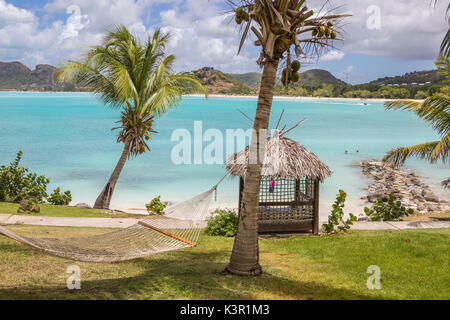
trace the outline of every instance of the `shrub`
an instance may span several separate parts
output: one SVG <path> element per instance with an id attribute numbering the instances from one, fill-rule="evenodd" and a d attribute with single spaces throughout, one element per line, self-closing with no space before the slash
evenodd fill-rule
<path id="1" fill-rule="evenodd" d="M 28 169 L 23 167 L 19 166 L 23 152 L 19 151 L 14 161 L 8 166 L 0 166 L 0 201 L 5 201 L 20 202 L 25 196 L 30 196 L 38 200 L 38 202 L 42 202 L 47 196 L 46 189 L 47 185 L 50 181 L 47 177 L 38 175 L 34 173 L 29 173 Z"/>
<path id="2" fill-rule="evenodd" d="M 428 96 L 427 92 L 423 91 L 420 90 L 419 92 L 418 90 L 414 97 L 414 99 L 426 99 L 429 95 Z"/>
<path id="3" fill-rule="evenodd" d="M 371 221 L 401 221 L 401 217 L 410 215 L 414 213 L 414 209 L 407 209 L 402 205 L 401 201 L 398 201 L 393 193 L 391 193 L 387 202 L 384 202 L 381 198 L 377 200 L 374 204 L 372 209 L 365 207 L 364 211 Z"/>
<path id="4" fill-rule="evenodd" d="M 17 213 L 39 213 L 40 211 L 39 205 L 38 204 L 38 200 L 34 198 L 30 197 L 27 196 L 21 200 Z"/>
<path id="5" fill-rule="evenodd" d="M 65 191 L 62 195 L 61 193 L 60 186 L 53 191 L 53 192 L 47 199 L 47 200 L 50 204 L 57 205 L 68 205 L 72 200 L 71 192 L 69 191 Z"/>
<path id="6" fill-rule="evenodd" d="M 218 236 L 233 237 L 236 235 L 238 223 L 238 215 L 235 211 L 227 209 L 217 209 L 212 212 L 210 217 L 207 222 L 207 227 L 205 231 L 207 235 L 214 236 Z"/>
<path id="7" fill-rule="evenodd" d="M 338 194 L 335 202 L 332 206 L 332 212 L 328 219 L 328 223 L 322 226 L 322 231 L 327 234 L 336 234 L 340 232 L 346 232 L 357 219 L 356 216 L 349 212 L 350 217 L 346 220 L 344 220 L 344 212 L 343 208 L 345 207 L 345 202 L 347 194 L 343 190 L 339 190 L 339 194 Z"/>
<path id="8" fill-rule="evenodd" d="M 147 211 L 149 214 L 156 215 L 164 215 L 165 213 L 164 211 L 167 206 L 160 201 L 160 196 L 159 196 L 155 198 L 148 204 L 146 204 Z"/>

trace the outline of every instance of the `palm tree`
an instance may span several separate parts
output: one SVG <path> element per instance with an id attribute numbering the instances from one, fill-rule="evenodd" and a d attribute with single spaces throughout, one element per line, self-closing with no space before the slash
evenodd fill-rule
<path id="1" fill-rule="evenodd" d="M 200 82 L 186 75 L 174 73 L 172 68 L 176 57 L 172 55 L 166 55 L 165 47 L 170 35 L 156 31 L 145 43 L 141 42 L 127 30 L 125 26 L 118 26 L 107 33 L 102 45 L 91 47 L 81 62 L 73 61 L 67 61 L 57 70 L 56 79 L 60 82 L 73 82 L 90 88 L 101 97 L 105 105 L 121 110 L 121 118 L 118 126 L 112 130 L 119 130 L 117 142 L 124 144 L 123 152 L 109 180 L 95 202 L 94 208 L 108 209 L 115 186 L 126 161 L 131 157 L 136 157 L 150 149 L 147 143 L 151 133 L 156 133 L 152 129 L 155 118 L 163 115 L 168 110 L 178 105 L 184 93 L 201 92 L 207 95 L 207 91 Z"/>
<path id="2" fill-rule="evenodd" d="M 441 139 L 438 141 L 427 142 L 407 147 L 400 147 L 392 150 L 387 153 L 383 160 L 389 162 L 399 165 L 404 163 L 407 158 L 415 156 L 423 159 L 427 159 L 429 162 L 434 163 L 440 160 L 445 163 L 450 160 L 449 156 L 450 138 L 450 87 L 445 85 L 442 90 L 425 99 L 423 102 L 407 101 L 401 101 L 387 102 L 385 106 L 387 110 L 396 109 L 400 109 L 414 112 L 420 118 L 432 126 L 439 134 Z M 450 61 L 448 57 L 442 56 L 435 63 L 438 68 L 438 72 L 445 77 L 447 84 L 450 79 Z M 442 185 L 449 186 L 449 179 Z"/>
<path id="3" fill-rule="evenodd" d="M 291 59 L 293 55 L 302 58 L 318 56 L 331 46 L 334 40 L 338 40 L 339 29 L 337 25 L 346 15 L 336 15 L 320 12 L 316 13 L 306 7 L 306 0 L 228 0 L 234 11 L 236 23 L 245 25 L 239 48 L 240 52 L 250 29 L 257 38 L 255 45 L 261 47 L 260 57 L 257 62 L 263 69 L 256 114 L 253 127 L 255 135 L 251 138 L 251 149 L 256 151 L 256 163 L 248 163 L 238 228 L 230 261 L 224 272 L 243 275 L 254 275 L 261 274 L 262 270 L 259 262 L 258 229 L 257 217 L 261 176 L 261 168 L 260 149 L 266 147 L 259 144 L 261 134 L 265 134 L 268 127 L 275 83 L 280 61 L 284 61 L 286 67 L 282 74 L 282 82 L 286 85 L 297 80 L 300 63 Z"/>
<path id="4" fill-rule="evenodd" d="M 450 28 L 449 28 L 442 42 L 440 49 L 440 54 L 446 56 L 448 56 L 450 53 Z M 450 24 L 450 4 L 449 4 L 446 11 L 447 14 L 446 17 L 448 24 Z M 434 2 L 435 7 L 436 6 L 438 1 L 436 0 Z"/>

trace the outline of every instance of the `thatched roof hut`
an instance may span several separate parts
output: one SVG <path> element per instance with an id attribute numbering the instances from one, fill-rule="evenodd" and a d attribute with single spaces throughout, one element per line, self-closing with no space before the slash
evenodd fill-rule
<path id="1" fill-rule="evenodd" d="M 317 179 L 322 182 L 333 173 L 328 166 L 324 163 L 312 152 L 307 149 L 299 143 L 286 137 L 278 131 L 270 138 L 267 141 L 266 153 L 262 169 L 262 177 L 268 177 L 286 179 L 301 179 L 307 177 Z M 228 171 L 233 175 L 241 177 L 245 177 L 249 156 L 249 147 L 247 146 L 244 150 L 228 158 L 226 166 Z"/>

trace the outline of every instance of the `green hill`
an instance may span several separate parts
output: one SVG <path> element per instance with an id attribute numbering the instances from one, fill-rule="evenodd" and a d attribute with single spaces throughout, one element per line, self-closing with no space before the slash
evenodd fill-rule
<path id="1" fill-rule="evenodd" d="M 372 84 L 381 85 L 394 84 L 398 84 L 400 85 L 405 83 L 408 84 L 417 83 L 415 84 L 422 83 L 440 83 L 444 78 L 438 74 L 436 70 L 430 70 L 428 71 L 416 71 L 399 76 L 390 77 L 386 77 L 380 78 L 369 83 Z"/>
<path id="2" fill-rule="evenodd" d="M 248 85 L 252 87 L 255 87 L 260 83 L 261 79 L 261 74 L 256 72 L 248 72 L 250 73 L 238 74 L 228 74 L 231 76 L 235 79 Z"/>
<path id="3" fill-rule="evenodd" d="M 346 83 L 334 77 L 329 71 L 318 69 L 313 69 L 300 73 L 300 79 L 297 85 L 304 86 L 313 87 L 317 87 L 321 86 L 325 84 L 340 85 L 344 85 Z M 233 78 L 246 84 L 252 87 L 256 87 L 259 83 L 261 79 L 261 73 L 252 72 L 251 73 L 237 74 L 230 74 Z"/>
<path id="4" fill-rule="evenodd" d="M 0 62 L 0 88 L 5 89 L 14 89 L 19 88 L 25 86 L 29 83 L 31 74 L 31 70 L 20 62 L 12 62 L 8 63 Z"/>
<path id="5" fill-rule="evenodd" d="M 304 72 L 300 73 L 300 79 L 298 85 L 302 86 L 315 87 L 321 86 L 325 84 L 340 85 L 345 85 L 345 82 L 342 81 L 333 76 L 330 72 L 320 69 L 311 69 L 313 70 L 308 70 Z"/>
<path id="6" fill-rule="evenodd" d="M 53 76 L 56 69 L 54 66 L 40 64 L 36 66 L 35 70 L 31 70 L 20 62 L 10 62 L 8 63 L 0 62 L 0 89 L 19 89 L 24 90 L 28 89 L 43 90 L 51 90 L 56 87 L 53 80 Z"/>
<path id="7" fill-rule="evenodd" d="M 209 92 L 213 94 L 254 94 L 255 90 L 245 83 L 235 79 L 233 76 L 224 73 L 211 67 L 205 67 L 198 70 L 187 73 L 198 78 L 202 82 L 204 86 L 208 88 Z"/>

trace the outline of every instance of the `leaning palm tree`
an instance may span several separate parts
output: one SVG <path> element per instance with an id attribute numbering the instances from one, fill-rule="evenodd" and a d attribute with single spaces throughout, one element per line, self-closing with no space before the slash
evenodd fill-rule
<path id="1" fill-rule="evenodd" d="M 258 231 L 257 217 L 261 176 L 261 162 L 260 155 L 265 153 L 260 149 L 266 147 L 258 142 L 265 141 L 266 137 L 260 140 L 260 135 L 266 135 L 268 126 L 278 67 L 282 61 L 285 67 L 281 76 L 282 83 L 286 86 L 290 83 L 298 81 L 300 65 L 300 61 L 292 59 L 294 56 L 300 59 L 317 57 L 333 45 L 333 41 L 338 39 L 340 29 L 338 25 L 346 15 L 341 15 L 324 12 L 323 8 L 318 12 L 308 9 L 305 0 L 228 0 L 232 7 L 236 23 L 244 24 L 243 33 L 239 47 L 240 51 L 251 29 L 257 39 L 255 45 L 261 47 L 260 57 L 257 62 L 263 69 L 254 126 L 254 135 L 251 140 L 251 150 L 255 150 L 256 160 L 247 164 L 247 170 L 238 227 L 230 262 L 224 272 L 243 275 L 256 275 L 262 272 L 259 262 Z"/>
<path id="2" fill-rule="evenodd" d="M 108 209 L 117 181 L 126 162 L 130 157 L 136 157 L 150 149 L 147 143 L 151 134 L 156 132 L 152 129 L 155 118 L 162 115 L 168 110 L 178 105 L 184 93 L 200 92 L 207 95 L 207 91 L 200 82 L 186 75 L 174 73 L 172 68 L 175 60 L 175 56 L 166 54 L 165 49 L 169 36 L 158 31 L 144 43 L 140 41 L 127 30 L 125 26 L 119 26 L 107 33 L 103 45 L 91 47 L 81 62 L 73 61 L 67 61 L 56 71 L 56 79 L 60 82 L 73 82 L 92 89 L 95 93 L 100 95 L 104 103 L 112 108 L 121 109 L 121 118 L 118 126 L 112 130 L 119 130 L 117 142 L 124 144 L 122 154 L 109 180 L 95 202 L 94 208 Z"/>
<path id="3" fill-rule="evenodd" d="M 449 154 L 450 142 L 450 87 L 447 85 L 439 92 L 427 98 L 423 102 L 409 101 L 401 101 L 387 102 L 385 106 L 387 110 L 396 109 L 400 109 L 414 112 L 420 118 L 432 126 L 439 134 L 441 139 L 438 141 L 427 142 L 407 147 L 399 147 L 388 152 L 383 159 L 386 162 L 390 162 L 399 165 L 404 163 L 407 158 L 415 156 L 423 159 L 427 159 L 429 162 L 434 163 L 440 160 L 445 163 L 450 160 Z M 440 74 L 445 77 L 446 81 L 450 81 L 450 61 L 448 57 L 441 56 L 436 62 L 436 65 Z M 442 184 L 447 187 L 450 181 L 448 180 Z"/>

